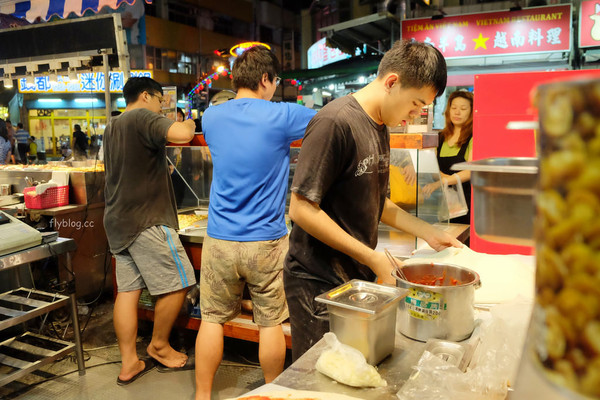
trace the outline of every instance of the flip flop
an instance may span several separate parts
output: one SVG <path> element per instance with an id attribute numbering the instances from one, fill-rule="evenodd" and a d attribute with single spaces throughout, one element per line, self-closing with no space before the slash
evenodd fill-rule
<path id="1" fill-rule="evenodd" d="M 142 376 L 146 374 L 156 367 L 155 362 L 154 364 L 153 359 L 149 358 L 147 359 L 142 359 L 145 365 L 144 369 L 139 372 L 131 378 L 128 380 L 123 380 L 119 378 L 117 378 L 117 384 L 121 386 L 129 385 Z"/>
<path id="2" fill-rule="evenodd" d="M 174 372 L 180 371 L 191 370 L 195 369 L 195 359 L 193 355 L 188 357 L 185 364 L 181 367 L 168 367 L 159 362 L 155 360 L 157 364 L 157 371 L 161 373 Z"/>

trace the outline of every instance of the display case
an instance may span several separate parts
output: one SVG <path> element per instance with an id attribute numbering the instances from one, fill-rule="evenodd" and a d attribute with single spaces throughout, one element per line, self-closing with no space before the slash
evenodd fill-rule
<path id="1" fill-rule="evenodd" d="M 467 208 L 461 184 L 448 186 L 443 184 L 428 194 L 426 187 L 431 184 L 434 188 L 441 179 L 436 152 L 439 140 L 437 133 L 399 133 L 395 130 L 391 130 L 390 148 L 390 199 L 396 204 L 413 215 L 429 223 L 447 222 L 451 219 L 467 214 Z"/>

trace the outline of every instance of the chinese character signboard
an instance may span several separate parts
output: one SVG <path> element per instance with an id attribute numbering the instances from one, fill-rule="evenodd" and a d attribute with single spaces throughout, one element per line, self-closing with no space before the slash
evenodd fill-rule
<path id="1" fill-rule="evenodd" d="M 558 6 L 541 7 L 512 11 L 471 14 L 446 17 L 436 20 L 430 18 L 412 19 L 402 21 L 402 39 L 414 39 L 421 42 L 427 42 L 439 49 L 446 58 L 471 57 L 499 55 L 508 55 L 543 52 L 569 51 L 571 39 L 571 4 Z"/>
<path id="2" fill-rule="evenodd" d="M 583 1 L 580 8 L 580 16 L 579 25 L 580 29 L 579 34 L 579 47 L 600 47 L 600 1 L 593 0 L 595 1 Z"/>
<path id="3" fill-rule="evenodd" d="M 311 45 L 307 52 L 308 64 L 308 69 L 312 69 L 321 67 L 325 65 L 351 57 L 351 55 L 343 52 L 336 48 L 331 48 L 326 45 L 326 38 L 323 38 Z"/>
<path id="4" fill-rule="evenodd" d="M 18 80 L 19 84 L 18 91 L 23 93 L 101 93 L 105 91 L 104 78 L 104 72 L 84 72 L 78 74 L 78 80 L 71 80 L 66 76 L 58 76 L 56 82 L 50 82 L 49 76 L 43 76 L 35 77 L 35 84 L 27 84 L 25 77 Z M 110 92 L 122 92 L 125 81 L 123 72 L 120 71 L 110 72 Z M 152 72 L 147 70 L 137 70 L 130 73 L 131 77 L 152 77 Z"/>

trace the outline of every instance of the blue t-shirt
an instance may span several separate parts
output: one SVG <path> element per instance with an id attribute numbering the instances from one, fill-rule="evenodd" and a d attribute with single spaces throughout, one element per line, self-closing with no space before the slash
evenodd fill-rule
<path id="1" fill-rule="evenodd" d="M 287 234 L 285 222 L 285 202 L 289 173 L 290 143 L 303 137 L 306 126 L 316 112 L 304 106 L 288 103 L 276 103 L 260 99 L 243 98 L 231 100 L 218 106 L 211 106 L 204 113 L 202 119 L 203 132 L 211 154 L 213 165 L 213 173 L 210 194 L 207 234 L 216 239 L 236 241 L 257 241 L 277 239 Z"/>

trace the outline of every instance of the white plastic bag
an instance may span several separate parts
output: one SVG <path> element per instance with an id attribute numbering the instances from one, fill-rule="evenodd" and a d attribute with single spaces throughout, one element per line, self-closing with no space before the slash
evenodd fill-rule
<path id="1" fill-rule="evenodd" d="M 316 369 L 323 374 L 341 383 L 355 387 L 378 387 L 387 386 L 387 382 L 380 376 L 375 367 L 367 363 L 363 354 L 353 347 L 343 344 L 339 341 L 334 333 L 329 332 L 324 335 L 325 340 L 329 346 L 321 355 L 317 361 L 316 365 Z"/>

